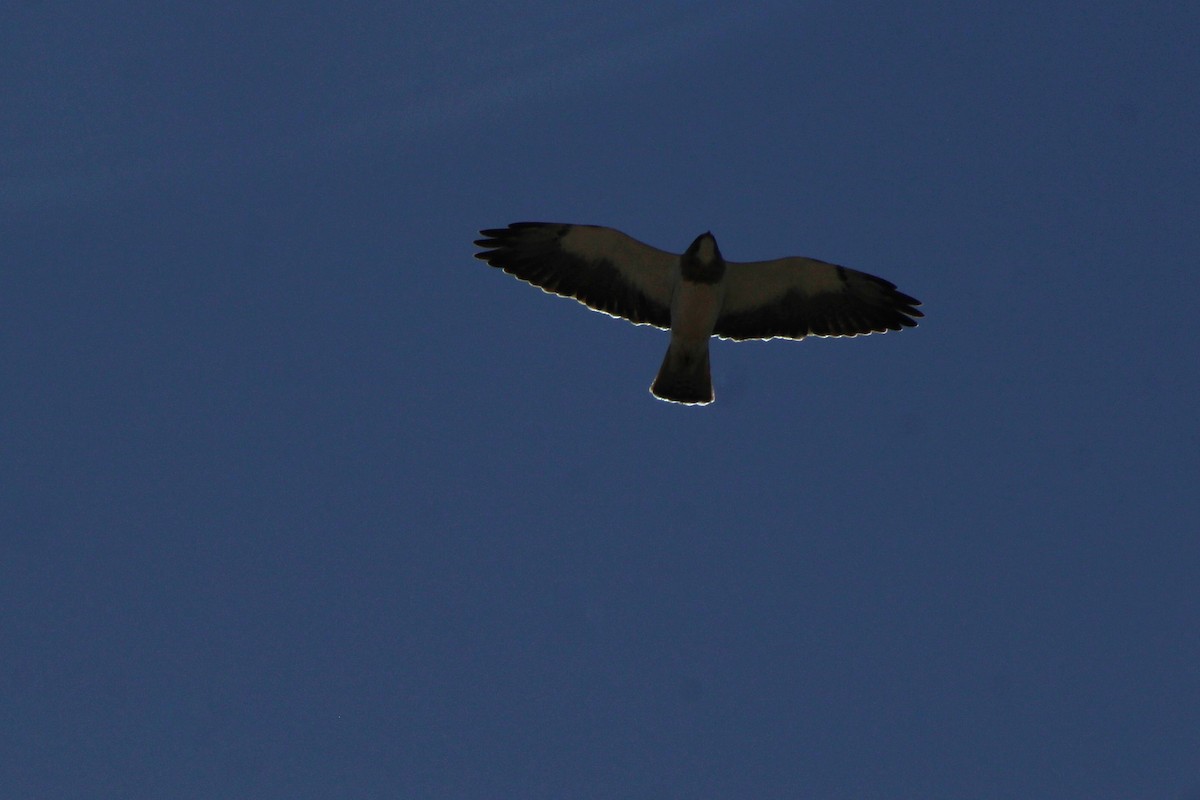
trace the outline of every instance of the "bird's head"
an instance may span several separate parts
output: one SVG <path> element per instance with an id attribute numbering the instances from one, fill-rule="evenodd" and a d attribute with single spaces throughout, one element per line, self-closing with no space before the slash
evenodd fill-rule
<path id="1" fill-rule="evenodd" d="M 682 274 L 685 280 L 704 283 L 715 283 L 721 281 L 725 270 L 725 263 L 717 245 L 716 241 L 711 232 L 706 232 L 696 238 L 684 253 L 681 260 Z"/>
<path id="2" fill-rule="evenodd" d="M 684 255 L 704 265 L 710 264 L 721 259 L 721 255 L 714 236 L 708 231 L 696 238 L 688 248 Z"/>

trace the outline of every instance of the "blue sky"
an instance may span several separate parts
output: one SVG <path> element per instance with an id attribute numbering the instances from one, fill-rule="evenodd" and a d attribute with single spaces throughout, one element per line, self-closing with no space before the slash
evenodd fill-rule
<path id="1" fill-rule="evenodd" d="M 1200 169 L 1197 158 L 1200 11 L 1188 3 L 866 4 L 615 3 L 610 5 L 303 2 L 165 9 L 155 4 L 5 4 L 0 12 L 0 340 L 3 355 L 0 603 L 0 794 L 11 798 L 405 797 L 1200 798 L 1200 436 L 1195 304 L 1200 243 Z M 713 344 L 715 406 L 667 406 L 647 394 L 668 338 L 548 296 L 471 258 L 477 229 L 527 219 L 607 224 L 677 252 L 707 229 L 733 261 L 805 254 L 882 275 L 925 303 L 921 328 L 851 340 Z"/>

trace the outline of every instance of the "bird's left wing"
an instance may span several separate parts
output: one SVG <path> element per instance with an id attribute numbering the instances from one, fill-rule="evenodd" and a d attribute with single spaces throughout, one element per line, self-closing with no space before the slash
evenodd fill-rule
<path id="1" fill-rule="evenodd" d="M 486 249 L 474 256 L 547 292 L 573 298 L 593 309 L 637 323 L 669 328 L 672 284 L 679 257 L 644 244 L 615 229 L 600 226 L 531 222 L 519 222 L 502 229 L 485 229 L 475 244 Z"/>
<path id="2" fill-rule="evenodd" d="M 898 291 L 891 282 L 862 272 L 813 259 L 793 257 L 769 261 L 745 263 L 727 262 L 725 297 L 721 314 L 716 322 L 714 333 L 723 338 L 738 340 L 780 338 L 801 339 L 807 336 L 852 336 L 912 327 L 922 314 L 916 307 L 920 301 Z"/>

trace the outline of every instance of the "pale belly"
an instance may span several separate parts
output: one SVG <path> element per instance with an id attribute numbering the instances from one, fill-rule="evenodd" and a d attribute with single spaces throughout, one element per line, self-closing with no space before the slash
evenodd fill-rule
<path id="1" fill-rule="evenodd" d="M 721 284 L 700 284 L 683 281 L 672 301 L 671 316 L 671 325 L 672 337 L 690 341 L 703 340 L 711 336 L 722 303 L 723 295 Z"/>

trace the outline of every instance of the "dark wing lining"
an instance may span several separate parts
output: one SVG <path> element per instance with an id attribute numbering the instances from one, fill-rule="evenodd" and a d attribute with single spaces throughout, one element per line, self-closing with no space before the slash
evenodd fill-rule
<path id="1" fill-rule="evenodd" d="M 728 263 L 725 304 L 713 332 L 720 337 L 738 340 L 780 338 L 800 339 L 806 336 L 853 336 L 914 327 L 923 315 L 917 308 L 919 301 L 898 291 L 892 282 L 861 272 L 808 258 L 789 258 L 766 262 Z"/>
<path id="2" fill-rule="evenodd" d="M 672 272 L 678 261 L 678 256 L 655 249 L 611 228 L 557 223 L 519 222 L 502 229 L 484 229 L 475 244 L 486 249 L 474 256 L 547 292 L 572 298 L 595 310 L 636 323 L 669 328 Z"/>

